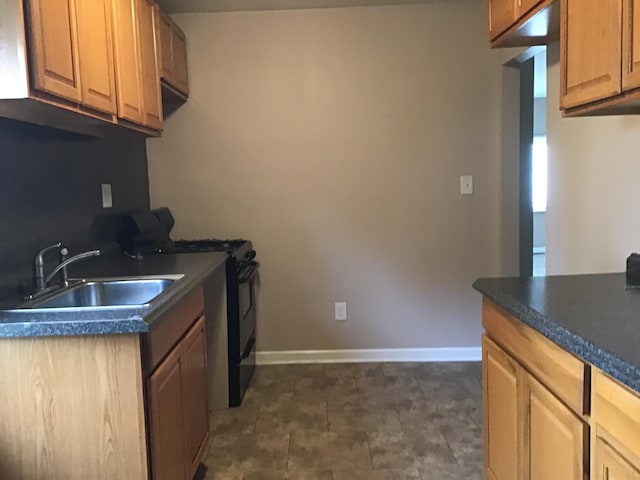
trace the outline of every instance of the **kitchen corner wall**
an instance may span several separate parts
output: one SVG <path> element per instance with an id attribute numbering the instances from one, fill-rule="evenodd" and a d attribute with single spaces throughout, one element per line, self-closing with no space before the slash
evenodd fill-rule
<path id="1" fill-rule="evenodd" d="M 640 177 L 640 118 L 636 116 L 623 116 L 580 118 L 562 118 L 558 108 L 560 87 L 559 44 L 554 44 L 548 50 L 548 84 L 547 131 L 549 154 L 548 171 L 547 244 L 546 250 L 548 275 L 566 274 L 616 272 L 624 271 L 626 257 L 632 252 L 640 250 L 640 216 L 637 209 L 640 204 L 640 189 L 637 182 Z"/>
<path id="2" fill-rule="evenodd" d="M 502 64 L 506 53 L 491 51 L 487 45 L 484 2 L 473 0 L 405 6 L 239 13 L 175 15 L 188 38 L 192 98 L 167 121 L 164 137 L 147 141 L 152 206 L 171 206 L 177 221 L 174 237 L 245 237 L 253 240 L 261 263 L 258 345 L 259 351 L 396 348 L 476 347 L 480 345 L 480 297 L 470 286 L 477 277 L 499 275 L 500 145 L 499 132 Z M 459 175 L 474 175 L 475 195 L 460 196 Z M 348 322 L 335 322 L 333 304 L 338 301 L 348 302 Z"/>
<path id="3" fill-rule="evenodd" d="M 61 241 L 70 247 L 70 254 L 77 253 L 78 249 L 102 245 L 115 240 L 123 212 L 149 206 L 148 182 L 145 139 L 138 135 L 112 133 L 110 138 L 94 139 L 27 124 L 0 119 L 0 204 L 3 210 L 0 219 L 0 303 L 18 295 L 20 288 L 32 288 L 32 264 L 36 252 L 47 245 Z M 100 183 L 112 183 L 113 209 L 102 209 Z M 52 253 L 52 262 L 57 256 Z"/>

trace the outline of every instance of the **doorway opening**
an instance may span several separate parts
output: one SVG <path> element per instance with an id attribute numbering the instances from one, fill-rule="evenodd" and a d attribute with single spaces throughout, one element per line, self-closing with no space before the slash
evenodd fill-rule
<path id="1" fill-rule="evenodd" d="M 525 277 L 546 274 L 547 145 L 546 138 L 546 47 L 536 46 L 526 50 L 502 66 L 502 108 L 501 143 L 502 154 L 501 177 L 501 271 L 506 276 L 518 275 Z"/>
<path id="2" fill-rule="evenodd" d="M 546 48 L 534 56 L 533 121 L 533 140 L 531 146 L 531 205 L 533 216 L 532 276 L 544 276 L 546 272 L 546 221 L 547 199 L 547 131 L 546 126 L 547 96 L 546 92 L 547 78 L 547 67 Z"/>

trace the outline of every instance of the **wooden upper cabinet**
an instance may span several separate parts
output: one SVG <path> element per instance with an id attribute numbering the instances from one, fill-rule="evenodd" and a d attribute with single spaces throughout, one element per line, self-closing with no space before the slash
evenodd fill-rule
<path id="1" fill-rule="evenodd" d="M 156 51 L 156 44 L 154 27 L 153 22 L 153 5 L 146 0 L 135 0 L 138 2 L 139 14 L 140 61 L 141 65 L 143 98 L 144 118 L 144 125 L 157 130 L 161 130 L 163 125 L 162 103 L 160 89 L 160 79 Z"/>
<path id="2" fill-rule="evenodd" d="M 621 92 L 622 19 L 622 0 L 562 0 L 561 12 L 562 18 L 561 34 L 562 38 L 561 49 L 561 107 L 565 109 L 586 104 L 613 96 Z"/>
<path id="3" fill-rule="evenodd" d="M 175 72 L 173 48 L 173 22 L 167 14 L 160 10 L 159 6 L 157 4 L 154 9 L 154 20 L 157 26 L 156 31 L 158 35 L 158 41 L 160 53 L 159 57 L 161 68 L 161 77 L 164 79 L 171 79 L 175 77 Z"/>
<path id="4" fill-rule="evenodd" d="M 510 27 L 518 19 L 517 5 L 516 0 L 489 0 L 489 36 L 492 41 L 494 39 Z"/>
<path id="5" fill-rule="evenodd" d="M 144 100 L 142 87 L 138 17 L 138 5 L 137 0 L 113 0 L 115 68 L 116 74 L 118 117 L 144 126 Z"/>
<path id="6" fill-rule="evenodd" d="M 80 71 L 79 69 L 75 17 L 75 0 L 26 0 L 29 25 L 30 55 L 33 87 L 37 90 L 78 103 L 81 101 Z"/>
<path id="7" fill-rule="evenodd" d="M 623 32 L 622 55 L 622 86 L 623 90 L 627 90 L 640 87 L 640 0 L 623 0 Z"/>
<path id="8" fill-rule="evenodd" d="M 175 72 L 175 85 L 178 90 L 187 95 L 189 91 L 188 74 L 187 53 L 186 37 L 183 32 L 176 26 L 173 30 L 173 52 Z"/>
<path id="9" fill-rule="evenodd" d="M 187 61 L 187 48 L 185 35 L 175 22 L 164 12 L 156 5 L 154 12 L 154 19 L 157 37 L 157 45 L 159 48 L 159 53 L 161 78 L 164 84 L 184 98 L 188 97 L 189 91 L 189 81 Z"/>
<path id="10" fill-rule="evenodd" d="M 82 105 L 106 113 L 113 114 L 117 113 L 115 78 L 115 70 L 113 56 L 112 9 L 111 0 L 75 0 L 76 6 L 77 30 L 78 46 L 82 96 Z"/>
<path id="11" fill-rule="evenodd" d="M 578 417 L 545 387 L 530 375 L 526 375 L 526 383 L 525 407 L 522 411 L 526 412 L 524 429 L 525 435 L 525 478 L 531 480 L 547 480 L 552 479 L 575 480 L 584 480 L 583 474 L 585 458 L 584 451 L 586 428 Z"/>
<path id="12" fill-rule="evenodd" d="M 518 415 L 519 366 L 511 357 L 487 337 L 483 336 L 482 342 L 483 350 L 483 397 L 485 425 L 485 464 L 487 479 L 492 480 L 511 480 L 518 479 L 520 474 L 518 467 L 518 426 L 519 422 Z"/>
<path id="13" fill-rule="evenodd" d="M 531 10 L 538 4 L 542 1 L 540 0 L 518 0 L 518 6 L 517 13 L 518 17 L 525 15 L 525 14 Z"/>
<path id="14" fill-rule="evenodd" d="M 205 328 L 204 317 L 201 317 L 184 340 L 183 381 L 185 408 L 185 421 L 188 434 L 187 439 L 187 460 L 189 464 L 189 478 L 193 478 L 199 464 L 201 451 L 205 445 L 209 432 L 209 421 L 207 397 L 206 358 Z"/>

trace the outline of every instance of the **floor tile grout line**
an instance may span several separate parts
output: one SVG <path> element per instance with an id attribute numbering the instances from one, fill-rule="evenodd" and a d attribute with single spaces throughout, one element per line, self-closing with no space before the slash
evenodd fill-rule
<path id="1" fill-rule="evenodd" d="M 287 457 L 286 468 L 284 468 L 288 471 L 289 470 L 289 466 L 291 447 L 292 445 L 293 433 L 291 432 L 288 434 L 289 438 L 287 453 Z"/>
<path id="2" fill-rule="evenodd" d="M 327 401 L 325 401 L 326 411 L 326 422 L 327 420 L 326 427 L 326 431 L 328 432 L 330 431 L 329 426 L 329 402 Z"/>
<path id="3" fill-rule="evenodd" d="M 371 450 L 371 446 L 369 440 L 370 432 L 365 432 L 365 436 L 367 444 L 368 454 L 369 452 L 369 457 L 371 465 L 371 470 L 374 470 L 373 460 L 373 456 Z"/>

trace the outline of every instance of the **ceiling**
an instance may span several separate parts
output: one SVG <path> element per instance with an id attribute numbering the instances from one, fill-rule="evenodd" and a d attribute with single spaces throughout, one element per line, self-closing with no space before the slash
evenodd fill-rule
<path id="1" fill-rule="evenodd" d="M 170 13 L 224 12 L 233 11 L 285 10 L 292 9 L 331 8 L 364 6 L 435 3 L 439 1 L 455 1 L 453 0 L 157 0 L 164 10 Z"/>

